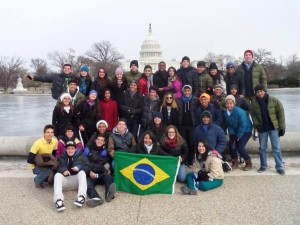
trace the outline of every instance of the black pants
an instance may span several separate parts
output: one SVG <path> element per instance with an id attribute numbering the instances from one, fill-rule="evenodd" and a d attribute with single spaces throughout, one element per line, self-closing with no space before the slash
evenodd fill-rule
<path id="1" fill-rule="evenodd" d="M 194 145 L 194 127 L 192 126 L 180 126 L 180 130 L 179 131 L 181 135 L 185 140 L 187 144 L 188 148 L 188 158 L 187 163 L 190 164 L 193 162 L 195 152 Z"/>
<path id="2" fill-rule="evenodd" d="M 94 179 L 91 179 L 90 176 L 87 180 L 87 194 L 90 198 L 94 198 L 96 197 L 100 198 L 100 197 L 95 188 L 97 184 L 104 184 L 105 186 L 105 197 L 107 193 L 110 185 L 111 184 L 113 183 L 113 177 L 111 175 L 105 174 L 100 174 L 98 178 Z"/>

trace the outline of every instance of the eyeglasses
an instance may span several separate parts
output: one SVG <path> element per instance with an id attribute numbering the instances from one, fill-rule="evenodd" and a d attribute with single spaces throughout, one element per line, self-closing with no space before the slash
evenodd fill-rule
<path id="1" fill-rule="evenodd" d="M 235 68 L 233 66 L 228 66 L 227 69 Z"/>
<path id="2" fill-rule="evenodd" d="M 173 97 L 166 97 L 166 99 L 173 99 Z"/>

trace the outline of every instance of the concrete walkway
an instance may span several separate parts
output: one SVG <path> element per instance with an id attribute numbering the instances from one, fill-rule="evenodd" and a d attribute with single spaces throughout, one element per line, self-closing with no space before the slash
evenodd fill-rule
<path id="1" fill-rule="evenodd" d="M 66 192 L 65 199 L 66 210 L 60 213 L 56 212 L 53 201 L 53 189 L 47 186 L 43 189 L 35 189 L 33 181 L 33 176 L 24 158 L 0 158 L 0 187 L 1 197 L 0 223 L 5 225 L 12 224 L 204 224 L 253 224 L 257 225 L 290 224 L 300 224 L 300 157 L 285 157 L 286 176 L 280 176 L 275 172 L 273 158 L 268 159 L 270 166 L 267 172 L 260 174 L 256 172 L 259 165 L 259 158 L 253 158 L 254 167 L 252 171 L 246 172 L 238 170 L 227 173 L 222 187 L 208 192 L 198 192 L 198 196 L 185 196 L 180 193 L 180 188 L 183 184 L 177 183 L 175 195 L 158 195 L 139 196 L 117 191 L 115 199 L 111 202 L 95 208 L 89 208 L 85 205 L 80 210 L 73 205 L 76 195 L 74 191 Z M 103 186 L 97 186 L 98 192 L 103 193 Z"/>

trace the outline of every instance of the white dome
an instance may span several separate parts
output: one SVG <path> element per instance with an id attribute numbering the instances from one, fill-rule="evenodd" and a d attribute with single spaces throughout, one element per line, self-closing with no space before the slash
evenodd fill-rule
<path id="1" fill-rule="evenodd" d="M 151 23 L 149 26 L 148 35 L 143 42 L 141 47 L 140 56 L 140 60 L 149 59 L 161 59 L 162 57 L 162 50 L 161 50 L 159 42 L 157 40 L 152 34 Z"/>

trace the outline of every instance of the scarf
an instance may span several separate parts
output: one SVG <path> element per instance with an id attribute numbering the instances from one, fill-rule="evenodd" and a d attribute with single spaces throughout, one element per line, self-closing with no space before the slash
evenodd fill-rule
<path id="1" fill-rule="evenodd" d="M 169 77 L 168 80 L 170 82 L 174 82 L 177 78 L 177 76 L 175 74 L 173 77 Z"/>
<path id="2" fill-rule="evenodd" d="M 208 129 L 208 125 L 203 125 L 202 128 L 205 134 L 206 132 L 207 134 Z"/>
<path id="3" fill-rule="evenodd" d="M 191 101 L 191 100 L 193 96 L 193 95 L 188 96 L 190 97 L 185 97 L 183 94 L 182 97 L 181 97 L 184 103 L 186 103 L 190 101 Z"/>
<path id="4" fill-rule="evenodd" d="M 167 144 L 168 146 L 172 147 L 176 147 L 177 145 L 177 138 L 176 135 L 174 139 L 169 139 L 168 137 Z"/>
<path id="5" fill-rule="evenodd" d="M 69 114 L 70 110 L 70 106 L 64 106 L 64 110 Z"/>
<path id="6" fill-rule="evenodd" d="M 86 101 L 89 107 L 92 108 L 94 105 L 95 107 L 95 102 L 93 100 L 89 99 L 86 100 Z"/>
<path id="7" fill-rule="evenodd" d="M 86 94 L 87 88 L 86 81 L 86 77 L 80 77 L 80 92 L 84 94 L 85 96 Z"/>
<path id="8" fill-rule="evenodd" d="M 153 147 L 153 144 L 149 146 L 145 144 L 144 145 L 149 155 Z"/>

